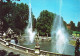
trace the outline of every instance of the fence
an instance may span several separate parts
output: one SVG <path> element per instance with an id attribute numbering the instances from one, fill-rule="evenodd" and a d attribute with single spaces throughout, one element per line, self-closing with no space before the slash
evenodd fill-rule
<path id="1" fill-rule="evenodd" d="M 27 53 L 31 53 L 36 55 L 37 56 L 72 56 L 70 55 L 65 55 L 61 54 L 53 53 L 46 51 L 40 50 L 40 53 L 38 54 L 35 53 L 35 49 L 32 49 L 28 48 L 18 45 L 10 43 L 0 38 L 0 43 L 5 44 L 3 45 L 8 46 L 21 51 Z"/>

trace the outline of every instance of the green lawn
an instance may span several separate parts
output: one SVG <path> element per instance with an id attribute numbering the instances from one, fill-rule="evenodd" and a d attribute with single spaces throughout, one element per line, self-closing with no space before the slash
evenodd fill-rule
<path id="1" fill-rule="evenodd" d="M 72 40 L 71 39 L 69 43 L 74 46 L 76 46 L 76 41 Z"/>
<path id="2" fill-rule="evenodd" d="M 80 37 L 80 32 L 76 31 L 75 32 L 74 30 L 72 35 L 76 37 Z"/>

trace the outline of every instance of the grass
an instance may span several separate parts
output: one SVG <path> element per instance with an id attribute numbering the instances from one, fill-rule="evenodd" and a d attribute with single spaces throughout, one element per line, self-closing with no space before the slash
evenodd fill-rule
<path id="1" fill-rule="evenodd" d="M 74 40 L 70 40 L 70 42 L 69 43 L 74 46 L 76 46 L 76 41 Z"/>

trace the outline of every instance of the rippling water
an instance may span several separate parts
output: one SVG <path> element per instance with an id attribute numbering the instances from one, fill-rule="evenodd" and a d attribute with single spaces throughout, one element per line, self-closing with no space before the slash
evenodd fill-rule
<path id="1" fill-rule="evenodd" d="M 40 45 L 40 49 L 43 50 L 51 52 L 57 53 L 54 45 L 55 45 L 55 43 L 47 42 L 40 42 L 39 45 Z M 64 51 L 64 54 L 70 55 L 74 55 L 75 53 L 75 47 L 70 45 L 67 45 L 67 48 L 64 49 L 67 51 Z M 23 46 L 34 49 L 35 47 L 35 42 L 26 44 L 28 42 L 24 42 L 26 43 L 22 44 Z"/>

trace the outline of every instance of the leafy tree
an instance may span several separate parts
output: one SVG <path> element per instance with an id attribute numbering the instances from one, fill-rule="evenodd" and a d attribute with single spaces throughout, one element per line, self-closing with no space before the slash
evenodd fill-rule
<path id="1" fill-rule="evenodd" d="M 11 4 L 10 6 L 11 2 L 10 3 L 6 2 L 0 2 L 0 20 L 1 18 L 4 23 L 3 27 L 4 31 L 6 30 L 8 26 L 7 22 L 4 18 L 7 14 L 8 16 L 8 14 L 11 9 Z"/>
<path id="2" fill-rule="evenodd" d="M 32 22 L 33 30 L 37 29 L 36 28 L 36 19 L 34 15 L 33 14 L 32 12 Z"/>
<path id="3" fill-rule="evenodd" d="M 69 34 L 72 34 L 73 31 L 67 28 L 67 24 L 66 21 L 63 21 L 64 26 L 66 30 Z"/>
<path id="4" fill-rule="evenodd" d="M 37 19 L 36 27 L 38 32 L 39 32 L 39 34 L 44 36 L 45 35 L 48 33 L 50 37 L 50 35 L 51 29 L 53 20 L 54 18 L 54 14 L 46 10 L 43 10 L 40 14 L 40 15 Z"/>
<path id="5" fill-rule="evenodd" d="M 67 25 L 66 21 L 63 21 L 64 26 L 67 30 L 67 26 L 65 25 Z"/>
<path id="6" fill-rule="evenodd" d="M 71 30 L 75 31 L 75 24 L 72 20 L 70 23 L 71 27 Z"/>
<path id="7" fill-rule="evenodd" d="M 2 19 L 4 22 L 4 29 L 8 29 L 6 28 L 11 27 L 15 32 L 20 33 L 18 32 L 23 32 L 25 27 L 27 26 L 26 20 L 28 20 L 29 10 L 28 5 L 26 4 L 22 4 L 24 3 L 19 4 L 13 3 L 9 0 L 8 2 L 0 2 L 0 16 L 1 14 L 0 19 Z"/>
<path id="8" fill-rule="evenodd" d="M 77 29 L 79 32 L 80 30 L 80 22 L 78 22 Z"/>
<path id="9" fill-rule="evenodd" d="M 26 25 L 26 20 L 28 20 L 29 12 L 29 10 L 28 5 L 21 3 L 22 4 L 17 4 L 17 5 L 15 13 L 17 13 L 13 16 L 15 16 L 14 23 L 15 28 L 20 30 L 23 31 L 24 31 L 24 27 L 25 28 L 27 24 Z"/>

